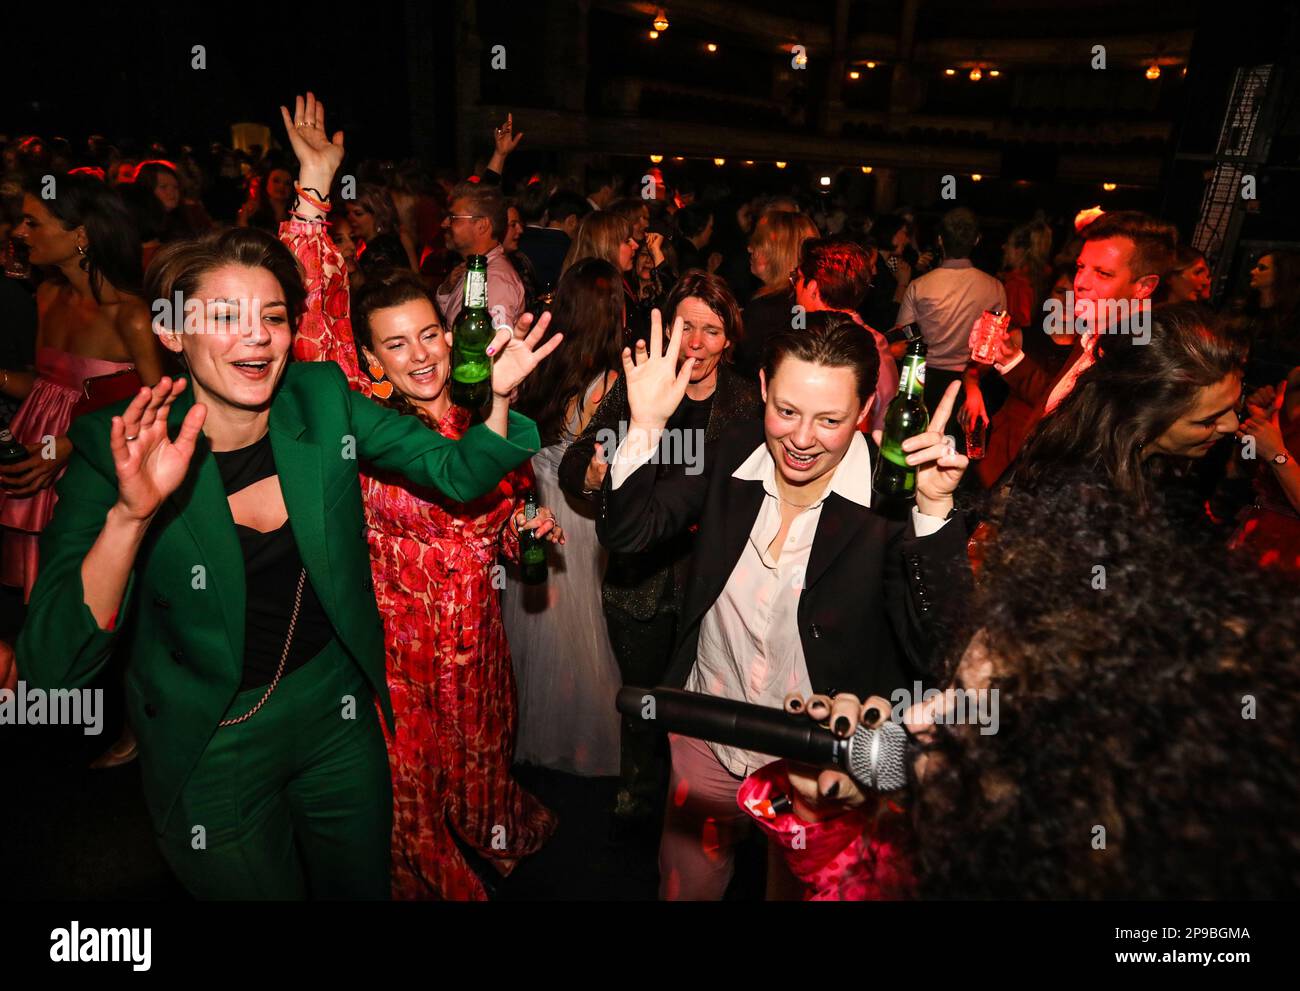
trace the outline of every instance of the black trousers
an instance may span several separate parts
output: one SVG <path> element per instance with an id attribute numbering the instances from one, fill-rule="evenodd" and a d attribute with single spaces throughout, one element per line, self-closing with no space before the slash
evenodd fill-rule
<path id="1" fill-rule="evenodd" d="M 607 604 L 605 608 L 608 630 L 624 684 L 650 688 L 659 685 L 668 668 L 677 630 L 677 615 L 673 612 L 662 609 L 650 620 L 640 620 L 621 609 Z M 621 748 L 621 770 L 622 786 L 632 797 L 653 805 L 661 799 L 666 789 L 669 764 L 666 735 L 655 728 L 653 722 L 624 715 L 622 721 Z"/>

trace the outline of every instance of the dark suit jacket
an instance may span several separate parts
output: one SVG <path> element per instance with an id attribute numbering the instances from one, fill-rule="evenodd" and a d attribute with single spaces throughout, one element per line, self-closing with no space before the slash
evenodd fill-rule
<path id="1" fill-rule="evenodd" d="M 1003 376 L 1009 391 L 1006 401 L 992 418 L 989 427 L 985 458 L 975 463 L 977 478 L 985 488 L 994 488 L 1015 461 L 1028 438 L 1045 414 L 1045 406 L 1055 385 L 1083 353 L 1082 340 L 1078 337 L 1060 367 L 1054 369 L 1028 353 L 1018 364 Z"/>
<path id="2" fill-rule="evenodd" d="M 694 543 L 694 536 L 683 531 L 655 548 L 635 555 L 612 554 L 602 584 L 603 601 L 641 620 L 651 620 L 666 597 L 678 607 L 689 569 L 689 559 Z M 590 501 L 594 497 L 585 491 L 585 475 L 601 432 L 607 430 L 617 433 L 630 419 L 625 382 L 621 376 L 604 398 L 581 436 L 570 445 L 561 462 L 558 473 L 561 489 L 572 498 Z M 761 417 L 762 404 L 757 386 L 724 364 L 719 366 L 717 385 L 704 438 L 706 443 L 715 440 L 732 423 Z M 666 477 L 683 473 L 685 469 L 664 459 L 656 467 L 659 475 Z M 605 458 L 613 457 L 614 450 L 605 450 Z"/>
<path id="3" fill-rule="evenodd" d="M 160 507 L 136 558 L 113 631 L 100 628 L 84 601 L 81 566 L 119 493 L 109 442 L 110 417 L 126 408 L 124 401 L 78 418 L 69 430 L 75 449 L 58 487 L 59 502 L 41 540 L 41 568 L 17 647 L 18 666 L 30 684 L 45 689 L 83 687 L 105 666 L 120 636 L 130 637 L 130 660 L 126 674 L 127 708 L 139 741 L 146 800 L 157 830 L 162 831 L 180 791 L 239 689 L 244 665 L 246 590 L 243 556 L 217 464 L 204 438 L 200 438 L 184 484 Z M 538 446 L 535 424 L 511 412 L 509 440 L 476 425 L 455 443 L 427 427 L 416 417 L 404 416 L 352 391 L 335 363 L 294 362 L 288 365 L 270 408 L 269 436 L 293 535 L 305 568 L 340 643 L 365 674 L 391 727 L 394 718 L 385 676 L 384 632 L 374 597 L 358 467 L 359 459 L 465 502 L 489 492 L 505 473 L 527 460 Z M 194 399 L 188 387 L 171 407 L 168 433 L 174 438 Z"/>
<path id="4" fill-rule="evenodd" d="M 956 628 L 972 583 L 963 520 L 955 514 L 939 532 L 918 539 L 910 522 L 897 522 L 832 492 L 822 507 L 798 608 L 799 633 L 813 691 L 850 691 L 863 698 L 873 694 L 884 696 L 918 678 L 924 683 L 938 679 L 941 653 Z M 640 467 L 615 491 L 608 475 L 596 527 L 602 544 L 629 554 L 647 548 L 698 521 L 701 528 L 666 686 L 683 687 L 695 663 L 702 620 L 722 592 L 743 551 L 765 495 L 762 482 L 733 478 L 733 473 L 765 438 L 761 422 L 747 422 L 730 427 L 716 443 L 706 446 L 702 475 L 657 478 L 652 464 Z"/>

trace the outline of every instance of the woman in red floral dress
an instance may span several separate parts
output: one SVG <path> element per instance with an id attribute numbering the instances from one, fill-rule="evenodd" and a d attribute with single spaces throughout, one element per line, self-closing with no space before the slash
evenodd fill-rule
<path id="1" fill-rule="evenodd" d="M 539 849 L 557 826 L 555 816 L 515 782 L 510 774 L 516 718 L 516 696 L 509 650 L 500 613 L 498 555 L 518 559 L 517 515 L 532 478 L 528 463 L 504 478 L 495 491 L 469 504 L 453 503 L 436 491 L 414 488 L 405 480 L 361 473 L 375 595 L 385 626 L 389 686 L 398 725 L 388 738 L 394 792 L 393 893 L 395 899 L 485 900 L 486 889 L 457 847 L 456 837 L 505 876 L 521 858 Z M 395 274 L 368 288 L 358 301 L 357 330 L 370 368 L 391 373 L 377 383 L 360 370 L 349 312 L 349 285 L 343 259 L 319 222 L 290 221 L 281 226 L 280 236 L 303 265 L 309 300 L 293 347 L 297 360 L 335 360 L 355 390 L 413 412 L 447 437 L 458 439 L 469 425 L 469 413 L 449 402 L 450 353 L 436 309 L 417 276 Z M 547 512 L 539 511 L 538 533 L 557 543 L 564 539 Z M 289 126 L 290 136 L 305 172 L 313 149 Z"/>

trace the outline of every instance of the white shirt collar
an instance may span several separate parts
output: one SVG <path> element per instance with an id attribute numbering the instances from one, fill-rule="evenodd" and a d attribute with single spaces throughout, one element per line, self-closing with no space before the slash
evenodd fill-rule
<path id="1" fill-rule="evenodd" d="M 830 483 L 812 506 L 817 507 L 833 492 L 866 508 L 871 506 L 871 459 L 865 436 L 857 429 L 845 455 L 836 467 Z M 762 482 L 767 494 L 779 499 L 775 477 L 776 468 L 766 444 L 762 442 L 733 473 L 733 478 Z"/>

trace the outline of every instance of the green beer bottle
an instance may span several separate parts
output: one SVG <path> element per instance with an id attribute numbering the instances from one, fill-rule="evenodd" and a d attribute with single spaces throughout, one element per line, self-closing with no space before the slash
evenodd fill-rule
<path id="1" fill-rule="evenodd" d="M 453 325 L 453 348 L 451 378 L 452 402 L 466 409 L 478 420 L 491 399 L 492 358 L 485 353 L 495 333 L 487 308 L 487 259 L 485 255 L 470 255 L 466 261 L 463 305 Z"/>
<path id="2" fill-rule="evenodd" d="M 533 530 L 522 530 L 520 534 L 520 556 L 522 581 L 526 584 L 533 585 L 545 584 L 548 577 L 548 569 L 545 538 L 538 538 Z M 524 512 L 526 521 L 535 519 L 538 511 L 535 490 L 529 490 L 525 497 Z"/>
<path id="3" fill-rule="evenodd" d="M 927 349 L 924 341 L 918 337 L 909 343 L 901 371 L 898 391 L 887 410 L 880 452 L 873 478 L 873 495 L 884 503 L 914 500 L 915 495 L 916 469 L 906 463 L 907 452 L 900 447 L 904 440 L 928 429 L 929 415 L 923 400 Z"/>

